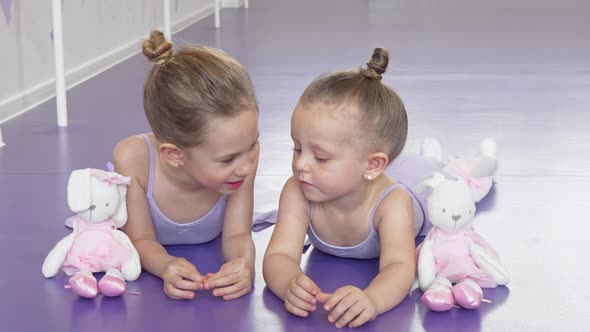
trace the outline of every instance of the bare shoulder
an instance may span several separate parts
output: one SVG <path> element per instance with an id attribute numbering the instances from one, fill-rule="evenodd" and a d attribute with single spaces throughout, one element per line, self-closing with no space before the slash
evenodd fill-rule
<path id="1" fill-rule="evenodd" d="M 402 188 L 398 188 L 389 193 L 378 206 L 375 217 L 375 227 L 378 231 L 381 244 L 380 261 L 380 266 L 387 266 L 394 263 L 403 263 L 410 267 L 408 270 L 408 278 L 413 278 L 413 272 L 415 269 L 415 246 L 413 230 L 413 202 L 409 192 Z"/>
<path id="2" fill-rule="evenodd" d="M 140 161 L 149 161 L 149 149 L 144 138 L 138 135 L 134 135 L 126 138 L 120 141 L 115 147 L 113 153 L 113 158 L 118 166 L 132 166 L 136 164 Z"/>
<path id="3" fill-rule="evenodd" d="M 375 220 L 375 228 L 378 229 L 381 222 L 391 222 L 405 224 L 411 224 L 413 221 L 413 203 L 412 198 L 405 188 L 398 188 L 387 194 L 376 209 Z"/>
<path id="4" fill-rule="evenodd" d="M 299 181 L 295 177 L 291 176 L 285 183 L 282 190 L 280 199 L 282 204 L 283 201 L 290 203 L 289 205 L 299 205 L 303 204 L 305 206 L 309 206 L 309 201 L 305 197 L 301 188 Z"/>
<path id="5" fill-rule="evenodd" d="M 289 220 L 293 222 L 303 222 L 306 226 L 309 220 L 310 208 L 310 203 L 304 195 L 298 180 L 292 176 L 286 181 L 281 193 L 279 202 L 278 217 L 277 224 L 283 220 Z"/>
<path id="6" fill-rule="evenodd" d="M 123 175 L 138 179 L 141 184 L 146 183 L 149 172 L 150 153 L 149 148 L 144 138 L 139 135 L 134 135 L 121 140 L 115 147 L 113 153 L 113 159 L 116 171 Z"/>
<path id="7" fill-rule="evenodd" d="M 298 181 L 295 177 L 291 177 L 286 182 L 281 193 L 278 212 L 277 221 L 265 253 L 265 257 L 274 254 L 284 254 L 289 256 L 299 262 L 301 258 L 301 254 L 305 237 L 309 223 L 309 202 L 304 196 Z"/>
<path id="8" fill-rule="evenodd" d="M 293 193 L 297 193 L 298 192 L 302 194 L 299 184 L 299 181 L 293 176 L 291 176 L 285 183 L 283 187 L 283 192 Z"/>
<path id="9" fill-rule="evenodd" d="M 127 204 L 128 220 L 124 228 L 125 232 L 132 241 L 137 241 L 141 239 L 155 240 L 156 236 L 153 228 L 149 205 L 146 195 L 150 164 L 149 147 L 142 136 L 136 135 L 124 139 L 115 146 L 113 153 L 113 159 L 115 166 L 115 171 L 123 175 L 131 177 L 131 183 L 128 187 L 126 198 Z"/>

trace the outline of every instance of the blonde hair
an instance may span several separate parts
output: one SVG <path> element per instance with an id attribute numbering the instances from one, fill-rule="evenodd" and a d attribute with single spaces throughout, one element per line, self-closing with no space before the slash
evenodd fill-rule
<path id="1" fill-rule="evenodd" d="M 300 102 L 309 104 L 320 103 L 340 104 L 350 102 L 356 104 L 360 114 L 359 126 L 362 131 L 362 137 L 367 139 L 372 148 L 383 148 L 388 155 L 390 163 L 401 153 L 406 141 L 408 126 L 406 110 L 401 99 L 391 88 L 381 81 L 382 77 L 386 70 L 389 62 L 389 52 L 382 48 L 375 48 L 366 68 L 362 68 L 353 70 L 327 73 L 316 78 L 306 89 L 301 97 Z"/>
<path id="2" fill-rule="evenodd" d="M 143 102 L 145 114 L 156 138 L 162 142 L 169 142 L 181 147 L 189 147 L 201 144 L 203 135 L 209 119 L 219 116 L 232 117 L 248 106 L 254 106 L 258 112 L 257 102 L 251 80 L 245 69 L 234 59 L 220 50 L 204 46 L 186 46 L 173 54 L 172 45 L 160 31 L 153 31 L 150 36 L 142 45 L 143 54 L 151 61 L 155 63 L 144 85 Z"/>

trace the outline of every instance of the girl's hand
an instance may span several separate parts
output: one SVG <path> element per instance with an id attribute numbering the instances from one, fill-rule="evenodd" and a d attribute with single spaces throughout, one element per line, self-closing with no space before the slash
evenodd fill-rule
<path id="1" fill-rule="evenodd" d="M 252 287 L 252 282 L 254 274 L 253 270 L 253 266 L 249 266 L 243 259 L 234 259 L 223 264 L 218 273 L 208 274 L 203 284 L 204 289 L 210 289 L 214 288 L 213 293 L 214 296 L 223 296 L 223 300 L 231 300 L 242 296 L 248 293 Z"/>
<path id="2" fill-rule="evenodd" d="M 331 323 L 335 323 L 336 328 L 340 328 L 348 324 L 351 328 L 360 326 L 367 322 L 376 318 L 377 314 L 376 306 L 372 299 L 362 290 L 356 287 L 350 286 L 346 286 L 338 289 L 332 294 L 320 293 L 316 297 L 319 302 L 324 303 L 325 310 L 330 311 L 328 319 Z"/>
<path id="3" fill-rule="evenodd" d="M 284 297 L 284 301 L 286 309 L 293 314 L 302 317 L 307 317 L 310 311 L 316 311 L 316 302 L 317 304 L 316 296 L 321 293 L 320 288 L 305 274 L 301 273 L 290 280 Z"/>
<path id="4" fill-rule="evenodd" d="M 183 258 L 174 257 L 167 264 L 162 275 L 163 284 L 163 288 L 166 295 L 173 299 L 193 299 L 195 296 L 194 290 L 202 289 L 202 282 L 204 278 L 197 270 L 195 266 L 185 259 Z"/>

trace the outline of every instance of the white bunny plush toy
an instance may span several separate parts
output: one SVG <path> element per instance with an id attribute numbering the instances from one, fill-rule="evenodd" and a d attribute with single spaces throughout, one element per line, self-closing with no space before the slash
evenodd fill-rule
<path id="1" fill-rule="evenodd" d="M 491 178 L 497 166 L 497 143 L 491 138 L 486 138 L 481 141 L 478 152 L 475 156 L 461 157 L 455 156 L 450 154 L 444 150 L 442 144 L 434 138 L 425 138 L 422 143 L 421 148 L 421 154 L 439 169 L 444 174 L 453 178 L 460 178 L 466 181 L 471 181 L 471 185 L 477 197 L 476 202 L 483 198 L 489 191 L 491 186 L 490 184 Z"/>
<path id="2" fill-rule="evenodd" d="M 435 311 L 447 311 L 456 304 L 464 308 L 473 309 L 480 307 L 483 297 L 482 288 L 491 288 L 509 283 L 510 278 L 508 272 L 501 263 L 496 252 L 471 226 L 476 210 L 475 203 L 487 194 L 492 184 L 491 178 L 467 178 L 467 173 L 457 179 L 449 179 L 440 172 L 435 172 L 424 178 L 414 190 L 418 194 L 433 188 L 426 202 L 426 212 L 429 220 L 433 225 L 423 242 L 417 249 L 418 257 L 418 284 L 424 292 L 421 299 L 426 306 Z"/>
<path id="3" fill-rule="evenodd" d="M 73 276 L 69 279 L 70 288 L 79 295 L 86 298 L 95 298 L 99 292 L 106 296 L 120 296 L 126 292 L 126 281 L 132 281 L 138 278 L 141 271 L 139 256 L 127 235 L 118 229 L 127 222 L 126 198 L 127 186 L 130 182 L 130 178 L 118 174 L 97 169 L 82 169 L 73 171 L 70 176 L 67 189 L 68 204 L 71 210 L 78 214 L 67 221 L 72 223 L 73 232 L 57 243 L 47 256 L 43 264 L 42 273 L 47 278 L 55 276 L 61 268 L 67 275 Z M 98 283 L 93 274 L 97 272 L 106 272 Z"/>

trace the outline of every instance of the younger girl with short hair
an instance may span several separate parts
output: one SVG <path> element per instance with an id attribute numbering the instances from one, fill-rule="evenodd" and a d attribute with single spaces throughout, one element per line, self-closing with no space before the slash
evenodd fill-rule
<path id="1" fill-rule="evenodd" d="M 291 134 L 294 145 L 292 164 L 293 175 L 284 185 L 280 199 L 277 222 L 263 261 L 264 278 L 269 288 L 284 301 L 287 311 L 304 318 L 321 303 L 330 313 L 328 319 L 338 327 L 357 327 L 396 306 L 406 297 L 413 283 L 416 269 L 415 236 L 423 229 L 425 222 L 418 198 L 404 185 L 384 172 L 389 164 L 398 157 L 405 144 L 408 127 L 407 115 L 401 98 L 381 80 L 389 61 L 388 51 L 377 47 L 365 69 L 328 73 L 316 78 L 303 93 L 292 115 L 291 122 Z M 335 256 L 362 259 L 379 257 L 379 272 L 364 290 L 350 285 L 341 287 L 331 294 L 325 293 L 303 271 L 300 266 L 303 244 L 306 233 L 316 249 Z"/>

